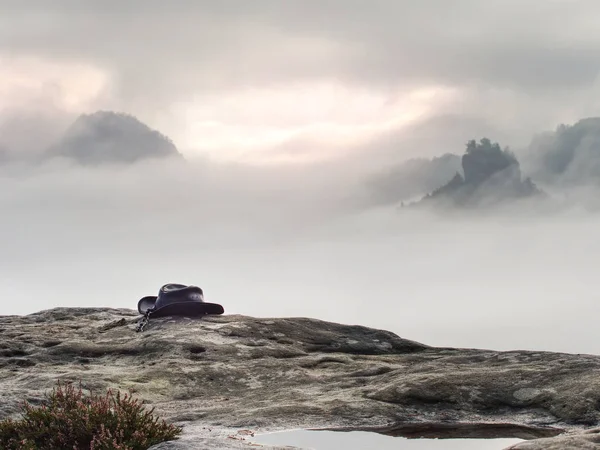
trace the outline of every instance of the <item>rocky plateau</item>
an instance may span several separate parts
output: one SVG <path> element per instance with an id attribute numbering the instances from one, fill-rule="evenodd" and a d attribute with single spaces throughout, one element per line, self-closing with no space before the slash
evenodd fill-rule
<path id="1" fill-rule="evenodd" d="M 97 392 L 110 388 L 132 391 L 164 418 L 184 426 L 182 439 L 153 446 L 153 450 L 202 449 L 246 449 L 262 447 L 252 442 L 252 434 L 293 429 L 359 430 L 412 438 L 474 438 L 511 437 L 526 439 L 511 449 L 600 449 L 600 356 L 526 351 L 499 351 L 432 347 L 400 337 L 390 332 L 305 318 L 258 318 L 236 315 L 197 318 L 153 318 L 143 332 L 134 331 L 139 315 L 130 309 L 86 308 L 58 308 L 24 316 L 0 316 L 0 418 L 16 415 L 21 401 L 40 402 L 58 380 L 80 382 L 85 389 Z"/>

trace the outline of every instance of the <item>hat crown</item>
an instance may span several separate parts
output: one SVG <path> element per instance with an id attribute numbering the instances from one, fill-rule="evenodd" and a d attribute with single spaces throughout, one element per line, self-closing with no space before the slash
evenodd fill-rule
<path id="1" fill-rule="evenodd" d="M 158 309 L 172 303 L 193 302 L 204 302 L 203 292 L 201 288 L 196 286 L 189 286 L 171 283 L 165 285 L 160 288 L 155 306 Z"/>

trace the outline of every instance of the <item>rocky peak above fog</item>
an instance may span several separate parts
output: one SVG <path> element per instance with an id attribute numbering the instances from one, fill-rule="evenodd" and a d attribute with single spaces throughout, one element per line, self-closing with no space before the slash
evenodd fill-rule
<path id="1" fill-rule="evenodd" d="M 423 201 L 443 203 L 453 206 L 480 206 L 494 204 L 509 200 L 513 200 L 531 197 L 542 194 L 530 178 L 522 179 L 520 165 L 515 155 L 507 149 L 502 149 L 498 143 L 493 143 L 486 137 L 477 142 L 473 139 L 467 143 L 466 151 L 461 159 L 464 176 L 458 173 L 447 183 L 426 196 Z"/>
<path id="2" fill-rule="evenodd" d="M 178 158 L 182 157 L 173 143 L 168 137 L 149 127 L 131 115 L 109 111 L 99 111 L 92 114 L 81 115 L 66 131 L 62 138 L 48 151 L 48 156 L 68 158 L 82 164 L 91 165 L 107 163 L 130 163 L 145 159 L 158 158 Z"/>

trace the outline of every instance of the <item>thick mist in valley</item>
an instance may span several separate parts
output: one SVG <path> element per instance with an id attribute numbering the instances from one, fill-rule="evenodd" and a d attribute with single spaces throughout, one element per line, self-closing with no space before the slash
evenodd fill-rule
<path id="1" fill-rule="evenodd" d="M 598 193 L 591 188 L 575 197 L 581 201 L 562 202 L 558 208 L 536 210 L 516 203 L 492 209 L 460 210 L 412 209 L 369 202 L 367 179 L 373 174 L 360 171 L 361 164 L 351 161 L 303 166 L 254 167 L 205 161 L 146 161 L 131 165 L 85 167 L 56 159 L 42 164 L 9 164 L 0 168 L 1 246 L 4 254 L 0 262 L 5 299 L 1 314 L 24 314 L 59 306 L 109 306 L 135 309 L 139 297 L 154 294 L 163 283 L 176 282 L 202 285 L 208 300 L 224 304 L 227 313 L 267 317 L 302 316 L 387 329 L 405 337 L 433 345 L 503 349 L 539 349 L 594 353 L 600 351 L 593 321 L 597 305 L 595 255 L 600 252 L 600 241 L 593 239 L 600 224 L 600 215 L 584 205 Z"/>

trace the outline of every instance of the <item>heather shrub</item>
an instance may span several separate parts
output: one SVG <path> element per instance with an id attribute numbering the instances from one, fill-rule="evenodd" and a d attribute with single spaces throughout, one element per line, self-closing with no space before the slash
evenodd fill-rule
<path id="1" fill-rule="evenodd" d="M 133 398 L 130 394 L 109 390 L 103 395 L 84 395 L 81 388 L 69 384 L 63 385 L 59 382 L 40 407 L 34 406 L 26 402 L 22 404 L 21 418 L 17 420 L 6 419 L 0 422 L 0 449 L 8 450 L 144 450 L 160 442 L 176 439 L 181 432 L 181 428 L 167 423 L 154 415 L 154 409 L 147 410 L 138 399 Z"/>

